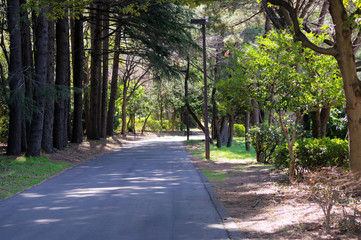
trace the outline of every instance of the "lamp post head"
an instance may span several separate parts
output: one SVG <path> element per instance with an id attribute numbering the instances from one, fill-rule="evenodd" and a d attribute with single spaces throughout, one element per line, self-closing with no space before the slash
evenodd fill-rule
<path id="1" fill-rule="evenodd" d="M 206 23 L 206 19 L 191 19 L 191 24 L 198 24 L 205 25 Z"/>

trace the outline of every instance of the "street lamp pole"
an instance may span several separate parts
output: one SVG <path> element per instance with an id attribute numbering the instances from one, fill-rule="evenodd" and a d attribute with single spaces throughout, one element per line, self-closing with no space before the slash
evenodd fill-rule
<path id="1" fill-rule="evenodd" d="M 193 24 L 198 24 L 202 25 L 203 46 L 203 65 L 204 85 L 204 113 L 205 127 L 204 125 L 205 131 L 205 155 L 206 159 L 210 159 L 210 141 L 209 137 L 208 116 L 208 105 L 207 84 L 207 78 L 206 57 L 206 35 L 205 33 L 206 19 L 192 19 L 191 22 Z"/>

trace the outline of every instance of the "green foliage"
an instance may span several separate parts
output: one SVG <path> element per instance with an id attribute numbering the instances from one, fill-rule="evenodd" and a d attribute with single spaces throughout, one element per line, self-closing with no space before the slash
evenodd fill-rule
<path id="1" fill-rule="evenodd" d="M 346 138 L 348 129 L 347 128 L 347 121 L 346 114 L 344 110 L 345 109 L 333 108 L 331 111 L 328 124 L 327 127 L 327 136 L 331 138 L 337 138 L 344 139 Z"/>
<path id="2" fill-rule="evenodd" d="M 347 167 L 348 153 L 348 141 L 339 139 L 331 139 L 326 137 L 321 139 L 316 139 L 308 138 L 300 139 L 296 148 L 297 158 L 299 162 L 298 164 L 301 169 L 305 169 L 314 170 L 320 167 L 327 166 L 336 166 Z"/>
<path id="3" fill-rule="evenodd" d="M 182 123 L 176 121 L 168 120 L 163 120 L 162 122 L 159 120 L 155 120 L 151 118 L 148 118 L 146 126 L 145 131 L 152 132 L 172 131 L 178 130 L 182 127 L 181 126 Z M 144 124 L 145 118 L 136 118 L 136 124 L 135 122 L 136 127 L 136 131 L 141 131 Z"/>
<path id="4" fill-rule="evenodd" d="M 240 124 L 234 124 L 234 137 L 245 137 L 245 129 L 244 125 Z"/>
<path id="5" fill-rule="evenodd" d="M 272 156 L 272 161 L 275 167 L 279 169 L 284 169 L 289 167 L 290 165 L 290 157 L 287 143 L 285 143 L 277 146 Z"/>
<path id="6" fill-rule="evenodd" d="M 274 152 L 278 144 L 280 144 L 284 139 L 282 134 L 282 130 L 278 127 L 274 125 L 269 125 L 265 123 L 264 123 L 257 127 L 255 127 L 250 129 L 249 134 L 249 138 L 251 142 L 251 143 L 255 150 L 257 155 L 257 161 L 259 162 L 263 162 L 267 163 L 270 162 L 272 153 Z"/>
<path id="7" fill-rule="evenodd" d="M 19 157 L 15 159 L 9 158 L 11 157 L 1 156 L 0 159 L 0 200 L 10 196 L 31 186 L 37 184 L 70 166 L 71 165 L 67 163 L 57 162 L 52 162 L 49 158 L 45 156 L 37 157 Z"/>
<path id="8" fill-rule="evenodd" d="M 315 170 L 322 167 L 333 166 L 338 166 L 346 168 L 348 167 L 348 141 L 340 139 L 332 139 L 325 137 L 326 138 L 319 139 L 305 138 L 297 140 L 294 148 L 296 160 L 296 166 L 298 173 L 302 173 L 306 170 Z M 287 168 L 289 165 L 289 159 L 290 159 L 287 146 L 287 143 L 278 146 L 273 156 L 275 167 L 280 168 Z"/>
<path id="9" fill-rule="evenodd" d="M 80 14 L 82 14 L 88 5 L 89 6 L 94 0 L 72 0 L 58 1 L 52 0 L 54 1 L 42 0 L 27 0 L 26 4 L 23 4 L 22 7 L 24 9 L 29 9 L 37 14 L 44 12 L 44 9 L 47 9 L 46 15 L 45 15 L 47 19 L 52 20 L 56 20 L 64 17 L 69 14 L 72 18 L 78 18 Z M 65 9 L 69 9 L 69 12 L 63 10 Z"/>

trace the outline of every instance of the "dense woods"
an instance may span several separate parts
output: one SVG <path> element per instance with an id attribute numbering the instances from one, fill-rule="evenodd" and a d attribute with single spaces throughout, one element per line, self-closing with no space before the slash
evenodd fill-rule
<path id="1" fill-rule="evenodd" d="M 2 0 L 0 23 L 2 33 L 0 41 L 1 117 L 1 141 L 7 144 L 7 155 L 18 155 L 39 156 L 42 151 L 48 153 L 64 149 L 69 142 L 80 143 L 84 137 L 91 139 L 105 138 L 117 131 L 124 135 L 148 129 L 153 131 L 182 130 L 197 127 L 203 130 L 211 126 L 210 140 L 215 142 L 219 148 L 232 146 L 233 137 L 241 126 L 247 149 L 252 145 L 256 149 L 258 162 L 275 161 L 282 145 L 286 151 L 291 182 L 300 170 L 296 163 L 299 158 L 295 149 L 300 139 L 321 139 L 327 137 L 333 139 L 348 139 L 349 149 L 347 159 L 334 165 L 344 165 L 346 161 L 353 172 L 361 171 L 360 124 L 361 114 L 358 52 L 361 41 L 359 24 L 360 4 L 356 1 L 325 0 L 321 1 L 264 0 L 259 2 L 250 0 L 234 1 L 160 1 L 74 0 L 68 1 Z M 210 119 L 207 124 L 204 120 L 202 69 L 202 34 L 199 27 L 190 23 L 193 18 L 206 18 L 208 92 Z"/>

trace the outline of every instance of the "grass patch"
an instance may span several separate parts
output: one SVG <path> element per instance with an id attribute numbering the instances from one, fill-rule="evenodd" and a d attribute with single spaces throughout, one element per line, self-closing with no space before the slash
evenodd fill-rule
<path id="1" fill-rule="evenodd" d="M 213 180 L 220 181 L 228 177 L 229 176 L 225 173 L 217 172 L 218 171 L 203 170 L 204 173 L 209 180 Z"/>
<path id="2" fill-rule="evenodd" d="M 222 160 L 231 161 L 236 159 L 239 160 L 243 160 L 242 162 L 250 164 L 256 163 L 256 154 L 255 150 L 251 147 L 251 151 L 246 151 L 245 146 L 245 141 L 244 137 L 236 137 L 233 141 L 232 147 L 227 148 L 224 144 L 220 149 L 214 144 L 210 146 L 210 155 L 212 161 L 217 161 Z M 204 144 L 204 140 L 188 140 L 190 141 L 185 141 L 185 145 L 191 147 L 191 154 L 201 159 L 205 158 L 204 154 L 205 148 Z"/>
<path id="3" fill-rule="evenodd" d="M 216 145 L 211 145 L 210 149 L 211 151 L 211 158 L 216 161 L 221 159 L 230 160 L 236 159 L 239 160 L 244 160 L 245 163 L 252 163 L 256 162 L 256 154 L 253 148 L 251 148 L 251 151 L 246 151 L 245 146 L 245 139 L 242 137 L 238 137 L 233 139 L 232 147 L 227 148 L 224 144 L 220 149 L 219 147 L 218 149 Z"/>
<path id="4" fill-rule="evenodd" d="M 12 195 L 25 189 L 41 182 L 46 179 L 71 166 L 71 164 L 62 162 L 55 162 L 51 161 L 48 157 L 44 156 L 36 157 L 25 157 L 23 156 L 15 158 L 6 156 L 0 156 L 0 200 L 4 199 Z"/>

